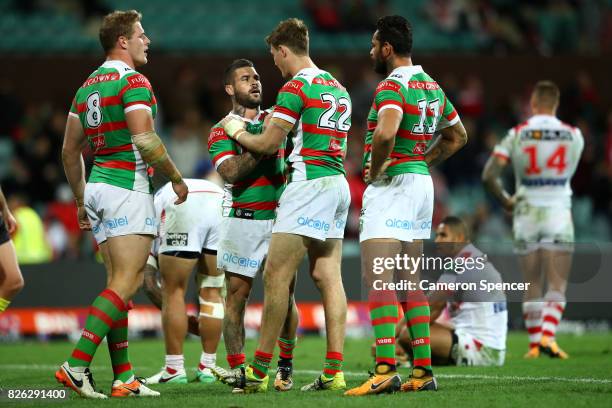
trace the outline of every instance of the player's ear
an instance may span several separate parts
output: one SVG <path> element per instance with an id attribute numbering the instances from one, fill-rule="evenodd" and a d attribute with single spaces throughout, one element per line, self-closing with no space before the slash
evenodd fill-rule
<path id="1" fill-rule="evenodd" d="M 283 58 L 286 58 L 288 54 L 288 49 L 287 47 L 283 45 L 279 45 L 278 49 L 280 53 Z"/>
<path id="2" fill-rule="evenodd" d="M 117 40 L 117 43 L 121 49 L 127 49 L 128 47 L 128 38 L 125 36 L 119 36 Z"/>
<path id="3" fill-rule="evenodd" d="M 235 92 L 234 93 L 234 88 L 233 86 L 228 84 L 229 85 L 225 85 L 225 90 L 228 95 L 233 96 L 234 96 Z"/>

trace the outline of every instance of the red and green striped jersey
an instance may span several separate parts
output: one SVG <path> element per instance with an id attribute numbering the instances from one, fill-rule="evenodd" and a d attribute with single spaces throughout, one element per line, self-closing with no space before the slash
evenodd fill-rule
<path id="1" fill-rule="evenodd" d="M 122 61 L 113 60 L 106 62 L 90 75 L 77 92 L 72 104 L 69 114 L 78 118 L 82 125 L 94 155 L 94 163 L 88 182 L 104 183 L 140 192 L 152 193 L 153 189 L 146 164 L 132 141 L 126 122 L 126 113 L 139 109 L 147 109 L 155 118 L 156 110 L 156 100 L 149 82 L 145 76 L 137 72 Z"/>
<path id="2" fill-rule="evenodd" d="M 386 109 L 395 109 L 403 114 L 398 131 L 395 138 L 395 144 L 390 157 L 394 159 L 387 169 L 385 174 L 392 176 L 406 173 L 429 174 L 429 169 L 424 159 L 424 154 L 430 143 L 435 132 L 455 124 L 460 120 L 458 115 L 452 104 L 436 81 L 423 71 L 422 66 L 403 66 L 397 68 L 384 80 L 380 82 L 376 89 L 373 103 L 368 116 L 367 129 L 363 162 L 364 166 L 371 158 L 372 141 L 373 133 L 376 127 L 379 113 Z"/>
<path id="3" fill-rule="evenodd" d="M 291 167 L 290 181 L 309 180 L 332 175 L 345 174 L 343 162 L 346 151 L 348 133 L 351 123 L 351 113 L 352 107 L 350 97 L 345 88 L 331 75 L 327 72 L 316 68 L 306 68 L 297 73 L 292 79 L 283 86 L 279 92 L 273 113 L 273 117 L 282 119 L 294 124 L 293 149 L 288 159 Z"/>
<path id="4" fill-rule="evenodd" d="M 274 219 L 278 201 L 285 185 L 285 171 L 284 143 L 276 154 L 263 157 L 253 170 L 244 178 L 232 184 L 226 183 L 224 188 L 223 209 L 223 215 L 227 217 L 261 220 L 267 220 Z M 212 129 L 208 141 L 209 152 L 216 169 L 227 159 L 246 152 L 245 148 L 237 142 L 228 137 L 224 129 L 217 124 Z M 270 111 L 263 111 L 252 121 L 244 119 L 247 123 L 246 130 L 252 134 L 260 134 L 263 129 L 263 120 Z"/>

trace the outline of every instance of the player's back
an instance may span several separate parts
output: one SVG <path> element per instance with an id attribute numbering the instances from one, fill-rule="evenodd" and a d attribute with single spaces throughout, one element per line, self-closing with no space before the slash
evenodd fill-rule
<path id="1" fill-rule="evenodd" d="M 107 61 L 93 72 L 78 90 L 69 113 L 80 120 L 94 156 L 94 165 L 88 182 L 105 183 L 132 190 L 150 193 L 152 189 L 146 165 L 132 142 L 126 119 L 126 113 L 138 109 L 148 109 L 154 117 L 156 112 L 156 101 L 149 82 L 145 77 L 121 61 Z"/>
<path id="2" fill-rule="evenodd" d="M 394 148 L 390 156 L 393 160 L 386 173 L 392 176 L 404 173 L 429 174 L 428 166 L 424 160 L 424 154 L 432 139 L 435 132 L 459 122 L 459 116 L 437 82 L 423 70 L 421 66 L 399 66 L 384 80 L 380 82 L 376 89 L 374 102 L 368 116 L 368 131 L 366 135 L 364 160 L 364 164 L 370 160 L 372 137 L 378 121 L 378 116 L 384 109 L 394 109 L 402 112 L 402 119 L 395 140 Z"/>
<path id="3" fill-rule="evenodd" d="M 517 198 L 524 199 L 531 205 L 538 206 L 571 206 L 571 189 L 570 182 L 578 164 L 584 145 L 584 141 L 581 133 L 578 129 L 564 123 L 552 115 L 535 115 L 525 122 L 511 129 L 501 144 L 496 147 L 494 154 L 509 158 L 512 162 L 516 183 Z"/>
<path id="4" fill-rule="evenodd" d="M 212 200 L 220 205 L 223 193 L 223 189 L 216 184 L 208 180 L 187 178 L 189 179 L 183 179 L 189 190 L 189 198 L 193 201 L 204 199 L 209 201 Z M 170 182 L 168 182 L 155 193 L 154 200 L 157 215 L 159 216 L 165 207 L 173 204 L 177 197 Z M 178 206 L 180 208 L 181 206 L 188 207 L 184 203 Z M 207 208 L 202 208 L 202 211 L 207 211 Z"/>
<path id="5" fill-rule="evenodd" d="M 302 70 L 295 75 L 291 81 L 287 82 L 279 92 L 275 109 L 273 116 L 287 120 L 292 123 L 297 123 L 293 138 L 293 150 L 288 160 L 291 164 L 291 181 L 308 180 L 321 177 L 345 174 L 343 163 L 347 145 L 347 137 L 351 124 L 352 103 L 347 90 L 328 72 L 315 68 L 308 68 Z"/>

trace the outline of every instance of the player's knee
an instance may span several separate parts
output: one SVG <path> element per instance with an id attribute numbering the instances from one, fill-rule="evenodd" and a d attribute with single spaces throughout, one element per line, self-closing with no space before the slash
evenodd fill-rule
<path id="1" fill-rule="evenodd" d="M 222 320 L 225 314 L 224 307 L 223 303 L 217 302 L 211 302 L 207 301 L 200 297 L 199 299 L 200 305 L 200 309 L 199 316 L 201 317 L 217 319 Z"/>

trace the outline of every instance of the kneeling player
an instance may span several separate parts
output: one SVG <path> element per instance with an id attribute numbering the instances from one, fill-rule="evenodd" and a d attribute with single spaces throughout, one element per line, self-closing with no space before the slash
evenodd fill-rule
<path id="1" fill-rule="evenodd" d="M 149 276 L 156 271 L 158 262 L 162 280 L 162 320 L 166 352 L 165 367 L 157 374 L 147 379 L 147 383 L 188 383 L 184 366 L 183 343 L 187 330 L 185 293 L 192 270 L 197 265 L 198 269 L 200 302 L 200 332 L 203 350 L 197 373 L 197 380 L 206 383 L 216 381 L 210 369 L 216 365 L 216 349 L 220 339 L 224 309 L 221 293 L 224 276 L 218 273 L 216 267 L 217 231 L 221 218 L 222 190 L 212 182 L 196 179 L 185 179 L 186 183 L 193 194 L 188 201 L 179 206 L 172 205 L 176 197 L 168 184 L 158 191 L 155 196 L 156 215 L 160 218 L 159 257 L 157 261 L 154 255 L 148 259 L 146 284 L 149 292 L 156 289 L 150 287 L 157 283 Z"/>
<path id="2" fill-rule="evenodd" d="M 431 320 L 430 331 L 430 342 L 433 365 L 500 366 L 504 364 L 507 329 L 507 311 L 505 295 L 502 291 L 482 292 L 465 291 L 443 292 L 436 291 L 430 295 Z M 439 255 L 457 258 L 469 258 L 476 259 L 485 255 L 469 241 L 467 226 L 457 217 L 450 216 L 443 219 L 437 229 L 435 241 L 438 245 Z M 477 283 L 483 280 L 492 283 L 501 283 L 501 276 L 490 262 L 485 262 L 483 268 L 478 268 L 445 272 L 437 282 L 448 282 Z M 399 344 L 411 355 L 412 344 L 409 331 L 400 323 Z M 446 306 L 449 310 L 453 329 L 435 322 Z"/>

